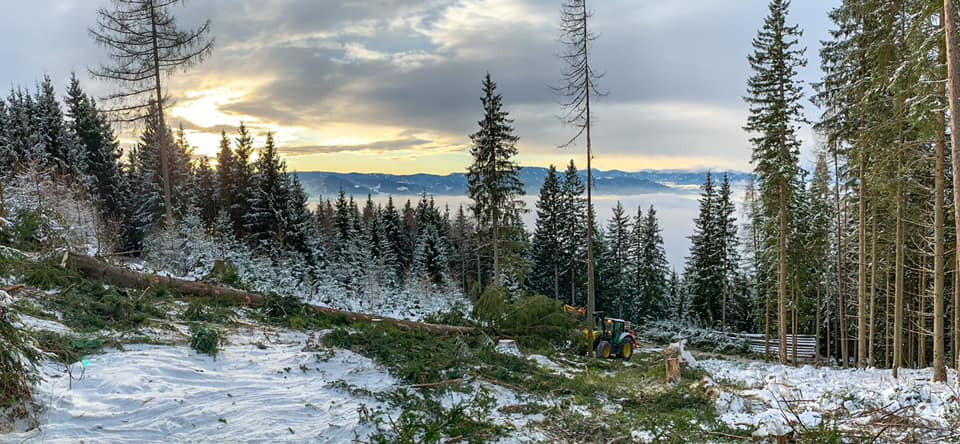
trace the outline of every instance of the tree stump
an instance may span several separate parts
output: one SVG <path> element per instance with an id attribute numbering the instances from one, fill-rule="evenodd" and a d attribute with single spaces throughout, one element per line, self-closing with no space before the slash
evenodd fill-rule
<path id="1" fill-rule="evenodd" d="M 666 375 L 666 380 L 668 384 L 674 384 L 680 382 L 681 378 L 681 368 L 680 366 L 681 352 L 672 345 L 666 348 L 664 352 Z"/>
<path id="2" fill-rule="evenodd" d="M 216 259 L 213 264 L 212 275 L 213 275 L 220 279 L 224 276 L 227 270 L 225 261 L 222 259 Z"/>

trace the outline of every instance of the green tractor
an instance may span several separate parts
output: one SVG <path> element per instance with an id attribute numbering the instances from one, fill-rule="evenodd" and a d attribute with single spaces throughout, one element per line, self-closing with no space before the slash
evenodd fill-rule
<path id="1" fill-rule="evenodd" d="M 614 357 L 618 357 L 624 360 L 629 360 L 632 356 L 637 344 L 637 337 L 635 332 L 632 327 L 631 322 L 620 319 L 599 317 L 598 324 L 593 336 L 592 346 L 595 351 L 598 358 L 609 359 Z"/>
<path id="2" fill-rule="evenodd" d="M 595 312 L 597 319 L 597 324 L 592 334 L 584 328 L 583 333 L 589 347 L 596 351 L 596 356 L 605 359 L 610 359 L 616 357 L 626 360 L 631 358 L 638 342 L 636 333 L 631 322 L 622 319 L 602 317 L 602 312 Z M 576 315 L 582 319 L 586 319 L 586 309 L 564 304 L 564 311 L 570 314 Z"/>

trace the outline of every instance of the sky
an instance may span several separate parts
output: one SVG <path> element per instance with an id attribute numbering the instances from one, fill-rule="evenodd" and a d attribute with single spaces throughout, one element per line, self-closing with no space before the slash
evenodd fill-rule
<path id="1" fill-rule="evenodd" d="M 481 79 L 488 71 L 497 84 L 520 139 L 518 162 L 532 166 L 586 162 L 583 144 L 557 148 L 576 132 L 558 119 L 563 110 L 549 86 L 560 84 L 559 0 L 193 0 L 175 9 L 181 25 L 190 28 L 209 18 L 216 41 L 213 55 L 200 65 L 167 78 L 168 90 L 176 102 L 170 110 L 170 124 L 183 126 L 197 155 L 214 155 L 222 129 L 232 134 L 241 121 L 254 130 L 261 144 L 267 131 L 273 132 L 291 171 L 381 172 L 398 174 L 463 172 L 469 163 L 469 137 L 481 116 Z M 600 86 L 609 93 L 595 103 L 593 141 L 596 168 L 626 170 L 703 168 L 749 170 L 750 146 L 743 127 L 748 111 L 742 98 L 750 71 L 746 60 L 753 38 L 767 12 L 767 0 L 594 0 L 592 29 L 599 34 L 591 56 L 596 69 L 605 73 Z M 93 80 L 86 72 L 105 60 L 105 51 L 94 44 L 87 32 L 106 0 L 34 0 L 5 5 L 0 21 L 0 87 L 31 86 L 46 73 L 63 90 L 72 70 L 77 72 L 88 92 L 105 96 L 113 86 Z M 809 65 L 799 73 L 807 88 L 820 77 L 817 53 L 831 26 L 826 14 L 840 0 L 797 0 L 788 19 L 802 27 Z M 818 142 L 810 128 L 802 129 L 803 163 L 810 164 Z M 814 120 L 819 112 L 805 100 L 807 117 Z M 136 128 L 126 128 L 123 140 L 129 142 Z"/>

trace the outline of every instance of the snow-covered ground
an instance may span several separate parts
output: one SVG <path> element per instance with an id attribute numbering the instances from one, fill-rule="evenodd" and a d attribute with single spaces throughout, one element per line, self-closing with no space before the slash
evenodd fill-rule
<path id="1" fill-rule="evenodd" d="M 893 378 L 890 370 L 873 368 L 865 370 L 831 368 L 793 367 L 767 363 L 709 359 L 699 361 L 699 366 L 718 380 L 746 388 L 722 393 L 717 401 L 717 409 L 721 420 L 734 427 L 756 426 L 755 436 L 780 436 L 793 431 L 816 430 L 831 416 L 837 418 L 836 427 L 843 432 L 881 433 L 885 439 L 959 439 L 960 401 L 955 387 L 950 384 L 931 383 L 932 369 L 901 369 L 899 378 Z M 955 381 L 956 373 L 951 369 L 947 381 Z M 829 421 L 823 426 L 829 430 L 835 425 Z M 901 427 L 896 423 L 903 420 L 910 421 Z"/>
<path id="2" fill-rule="evenodd" d="M 359 398 L 338 387 L 344 384 L 373 392 L 389 390 L 398 382 L 384 370 L 368 359 L 349 351 L 313 349 L 306 335 L 289 332 L 265 335 L 254 330 L 232 337 L 216 359 L 200 354 L 185 346 L 134 345 L 86 358 L 86 369 L 79 363 L 74 364 L 72 384 L 63 366 L 50 363 L 43 366 L 45 380 L 37 387 L 36 396 L 43 406 L 40 429 L 5 436 L 3 440 L 49 442 L 175 442 L 191 441 L 222 442 L 276 441 L 347 442 L 374 432 L 372 425 L 360 423 L 359 408 L 363 405 L 373 408 L 380 404 L 372 398 Z"/>

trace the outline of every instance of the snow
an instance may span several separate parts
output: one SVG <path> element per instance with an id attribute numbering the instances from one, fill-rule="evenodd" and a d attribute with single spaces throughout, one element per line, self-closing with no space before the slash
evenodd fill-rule
<path id="1" fill-rule="evenodd" d="M 215 360 L 183 346 L 134 345 L 89 358 L 82 379 L 70 381 L 63 366 L 49 363 L 41 368 L 46 380 L 37 387 L 36 397 L 44 406 L 39 430 L 8 435 L 5 439 L 50 442 L 184 442 L 200 437 L 211 442 L 272 441 L 349 442 L 373 433 L 373 425 L 361 424 L 358 409 L 364 405 L 374 407 L 380 405 L 375 399 L 363 399 L 337 388 L 340 382 L 373 392 L 381 392 L 395 387 L 398 382 L 383 369 L 365 357 L 340 349 L 319 352 L 310 347 L 310 339 L 301 334 L 285 332 L 271 337 L 255 333 L 233 336 Z M 79 376 L 79 364 L 75 364 L 74 379 Z"/>
<path id="2" fill-rule="evenodd" d="M 500 353 L 520 357 L 524 356 L 519 350 L 515 340 L 505 339 L 501 339 L 496 346 L 495 350 Z"/>
<path id="3" fill-rule="evenodd" d="M 716 359 L 699 360 L 700 366 L 718 380 L 742 385 L 747 388 L 736 393 L 722 392 L 716 401 L 717 411 L 722 421 L 733 427 L 756 426 L 755 437 L 783 436 L 793 431 L 819 427 L 824 421 L 823 415 L 828 413 L 839 418 L 838 424 L 841 430 L 868 427 L 881 416 L 893 413 L 910 417 L 933 427 L 929 429 L 949 430 L 960 415 L 960 401 L 954 388 L 948 384 L 931 382 L 932 369 L 900 369 L 900 379 L 893 378 L 890 370 L 872 368 L 864 370 L 828 368 L 815 368 L 808 365 L 799 368 L 753 361 L 741 362 Z M 955 372 L 951 370 L 948 377 L 949 382 L 955 380 Z"/>
<path id="4" fill-rule="evenodd" d="M 13 303 L 13 299 L 5 290 L 0 290 L 0 309 L 9 308 Z"/>
<path id="5" fill-rule="evenodd" d="M 23 314 L 18 314 L 19 323 L 21 325 L 29 330 L 36 331 L 47 331 L 62 334 L 68 334 L 72 331 L 66 326 L 59 322 L 43 319 Z"/>

